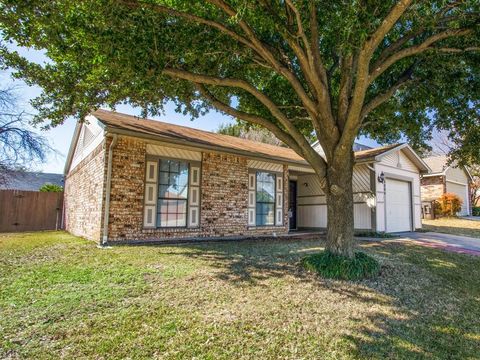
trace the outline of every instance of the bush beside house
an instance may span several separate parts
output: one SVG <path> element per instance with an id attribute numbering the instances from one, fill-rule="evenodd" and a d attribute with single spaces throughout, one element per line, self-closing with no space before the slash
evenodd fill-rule
<path id="1" fill-rule="evenodd" d="M 438 216 L 456 216 L 461 209 L 463 203 L 459 196 L 455 194 L 451 193 L 446 193 L 441 196 L 435 201 L 435 214 L 438 218 Z"/>

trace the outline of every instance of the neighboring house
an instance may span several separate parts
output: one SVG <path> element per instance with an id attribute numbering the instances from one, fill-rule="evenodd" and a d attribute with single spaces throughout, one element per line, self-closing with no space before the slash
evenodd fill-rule
<path id="1" fill-rule="evenodd" d="M 77 125 L 65 169 L 65 226 L 70 233 L 100 242 L 109 242 L 221 237 L 232 237 L 285 234 L 294 229 L 321 229 L 326 227 L 326 203 L 318 178 L 307 162 L 290 149 L 233 137 L 107 111 L 99 109 Z M 354 171 L 355 227 L 359 229 L 388 232 L 411 230 L 421 227 L 420 173 L 428 172 L 428 167 L 407 144 L 402 144 L 355 152 L 357 163 Z"/>
<path id="2" fill-rule="evenodd" d="M 42 185 L 47 183 L 61 186 L 64 187 L 64 176 L 61 174 L 35 172 L 13 171 L 9 171 L 1 178 L 5 180 L 4 182 L 0 183 L 0 190 L 11 190 L 34 191 L 38 191 Z"/>
<path id="3" fill-rule="evenodd" d="M 472 177 L 467 168 L 447 165 L 448 160 L 446 156 L 431 156 L 423 159 L 431 169 L 431 173 L 422 175 L 421 182 L 421 189 L 422 203 L 424 211 L 432 201 L 436 200 L 445 193 L 453 193 L 459 196 L 462 201 L 462 207 L 458 215 L 463 216 L 471 215 L 471 208 L 469 192 L 469 187 L 472 180 Z"/>

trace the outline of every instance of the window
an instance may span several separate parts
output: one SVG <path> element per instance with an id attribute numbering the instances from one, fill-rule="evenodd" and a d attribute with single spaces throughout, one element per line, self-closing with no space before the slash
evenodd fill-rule
<path id="1" fill-rule="evenodd" d="M 256 226 L 269 225 L 274 225 L 275 215 L 275 175 L 270 173 L 264 172 L 256 172 Z"/>
<path id="2" fill-rule="evenodd" d="M 159 163 L 158 200 L 157 213 L 157 227 L 187 227 L 187 205 L 188 195 L 189 163 L 175 160 L 166 160 L 162 159 Z"/>

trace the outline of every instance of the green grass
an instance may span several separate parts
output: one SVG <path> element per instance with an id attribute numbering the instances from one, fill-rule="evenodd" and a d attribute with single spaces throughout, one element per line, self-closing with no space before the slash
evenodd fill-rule
<path id="1" fill-rule="evenodd" d="M 125 358 L 198 359 L 405 359 L 426 358 L 477 359 L 480 339 L 480 258 L 447 252 L 406 243 L 362 243 L 361 250 L 376 259 L 382 265 L 379 277 L 355 282 L 324 279 L 304 270 L 300 263 L 304 257 L 323 251 L 323 240 L 293 241 L 232 242 L 175 246 L 127 246 L 99 249 L 93 243 L 62 233 L 0 234 L 0 358 L 25 359 L 121 359 Z"/>
<path id="2" fill-rule="evenodd" d="M 430 231 L 451 234 L 456 235 L 460 235 L 473 237 L 480 238 L 480 221 L 470 220 L 462 218 L 439 218 L 441 219 L 429 220 L 422 220 L 423 229 Z"/>
<path id="3" fill-rule="evenodd" d="M 314 272 L 327 279 L 356 280 L 377 276 L 380 270 L 380 265 L 376 259 L 362 252 L 355 252 L 353 260 L 325 251 L 319 253 L 310 255 L 302 259 L 302 264 L 305 269 Z"/>

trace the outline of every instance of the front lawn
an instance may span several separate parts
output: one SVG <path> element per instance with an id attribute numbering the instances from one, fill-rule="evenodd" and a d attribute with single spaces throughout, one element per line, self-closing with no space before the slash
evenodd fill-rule
<path id="1" fill-rule="evenodd" d="M 480 221 L 471 220 L 459 218 L 439 218 L 441 219 L 429 220 L 422 220 L 424 230 L 445 233 L 456 235 L 460 235 L 469 236 L 473 237 L 480 238 Z"/>
<path id="2" fill-rule="evenodd" d="M 299 260 L 323 247 L 323 241 L 274 241 L 204 244 L 166 247 L 138 246 L 99 249 L 92 243 L 63 233 L 45 232 L 40 233 L 0 235 L 0 358 L 84 358 L 107 359 L 118 358 L 209 359 L 347 359 L 478 358 L 480 339 L 480 258 L 446 252 L 405 243 L 363 243 L 362 248 L 382 263 L 381 275 L 377 278 L 356 283 L 321 279 L 301 268 Z"/>

